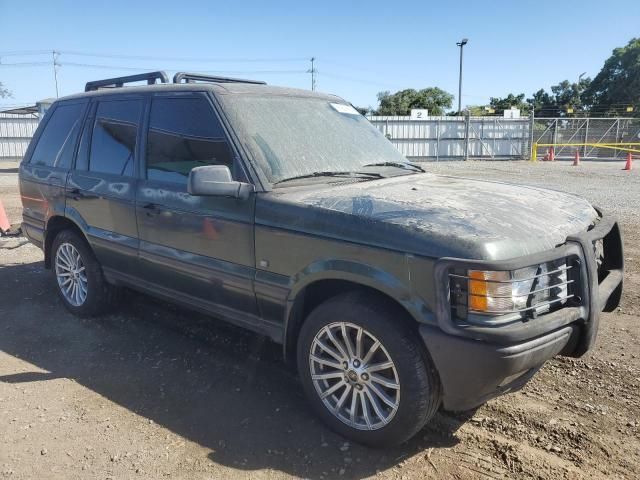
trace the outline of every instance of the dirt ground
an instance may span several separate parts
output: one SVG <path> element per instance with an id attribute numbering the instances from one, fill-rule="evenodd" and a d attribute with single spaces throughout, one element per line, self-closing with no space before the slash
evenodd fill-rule
<path id="1" fill-rule="evenodd" d="M 572 168 L 568 163 L 484 162 L 428 164 L 427 169 L 441 173 L 528 183 L 578 193 L 620 217 L 625 237 L 626 274 L 624 299 L 618 311 L 603 315 L 596 349 L 583 359 L 558 358 L 549 362 L 523 390 L 492 401 L 469 415 L 440 413 L 429 426 L 405 446 L 379 452 L 348 443 L 322 426 L 308 409 L 295 375 L 282 364 L 279 346 L 230 325 L 135 294 L 128 295 L 119 313 L 93 320 L 79 320 L 65 311 L 55 294 L 52 276 L 43 269 L 43 253 L 20 238 L 0 239 L 0 478 L 118 479 L 122 478 L 257 479 L 303 478 L 316 479 L 377 477 L 387 479 L 445 478 L 537 478 L 541 479 L 640 478 L 640 221 L 640 174 L 620 171 L 622 164 L 588 163 Z M 12 221 L 19 222 L 20 212 L 15 165 L 0 165 L 0 196 Z"/>

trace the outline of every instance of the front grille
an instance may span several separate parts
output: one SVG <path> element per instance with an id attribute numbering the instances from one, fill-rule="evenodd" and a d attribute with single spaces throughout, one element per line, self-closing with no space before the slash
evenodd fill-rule
<path id="1" fill-rule="evenodd" d="M 453 269 L 449 272 L 450 286 L 450 294 L 452 313 L 455 317 L 466 319 L 470 314 L 489 315 L 505 315 L 525 317 L 532 317 L 565 307 L 570 301 L 579 299 L 578 288 L 579 267 L 577 269 L 577 258 L 568 257 L 515 270 L 511 272 L 484 272 L 473 270 L 464 271 Z M 480 304 L 482 309 L 476 308 Z"/>

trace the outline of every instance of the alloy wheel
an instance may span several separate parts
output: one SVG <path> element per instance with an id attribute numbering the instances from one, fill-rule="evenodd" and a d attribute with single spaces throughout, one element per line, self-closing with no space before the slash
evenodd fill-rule
<path id="1" fill-rule="evenodd" d="M 316 335 L 311 345 L 309 356 L 309 365 L 312 381 L 317 393 L 327 409 L 336 417 L 351 427 L 360 430 L 377 430 L 388 424 L 396 414 L 400 403 L 400 384 L 397 370 L 392 358 L 379 340 L 372 334 L 363 328 L 352 323 L 336 322 L 325 326 Z"/>
<path id="2" fill-rule="evenodd" d="M 85 303 L 87 296 L 87 279 L 86 270 L 80 254 L 76 247 L 70 243 L 62 243 L 57 250 L 55 260 L 55 271 L 56 277 L 60 290 L 67 301 L 72 305 L 78 307 Z"/>

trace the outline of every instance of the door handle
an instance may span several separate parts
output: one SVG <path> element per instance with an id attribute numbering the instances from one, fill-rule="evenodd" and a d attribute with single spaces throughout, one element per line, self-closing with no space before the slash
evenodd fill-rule
<path id="1" fill-rule="evenodd" d="M 159 213 L 159 210 L 157 205 L 153 203 L 146 203 L 142 208 L 144 209 L 147 216 L 151 216 L 155 215 Z"/>
<path id="2" fill-rule="evenodd" d="M 68 192 L 68 197 L 72 199 L 72 200 L 91 199 L 95 199 L 100 197 L 94 194 L 89 194 L 83 191 L 78 188 L 74 188 L 69 191 Z"/>
<path id="3" fill-rule="evenodd" d="M 84 196 L 81 191 L 77 188 L 75 188 L 70 191 L 69 192 L 69 197 L 74 200 L 79 200 L 84 197 Z"/>

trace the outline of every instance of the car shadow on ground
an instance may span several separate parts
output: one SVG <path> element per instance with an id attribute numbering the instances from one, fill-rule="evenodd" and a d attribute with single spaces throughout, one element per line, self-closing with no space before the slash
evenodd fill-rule
<path id="1" fill-rule="evenodd" d="M 0 266 L 0 303 L 0 349 L 51 373 L 13 374 L 0 378 L 4 382 L 29 382 L 60 378 L 72 379 L 116 403 L 169 429 L 174 432 L 211 450 L 209 458 L 218 464 L 249 471 L 267 468 L 306 478 L 334 477 L 361 478 L 392 467 L 407 457 L 430 448 L 450 447 L 458 443 L 454 432 L 468 417 L 439 414 L 431 425 L 406 444 L 395 448 L 375 450 L 351 444 L 345 447 L 345 440 L 327 429 L 315 418 L 307 406 L 296 376 L 282 361 L 281 347 L 266 339 L 214 319 L 162 303 L 141 294 L 128 294 L 119 312 L 97 319 L 79 319 L 66 312 L 56 295 L 51 275 L 38 263 Z"/>

